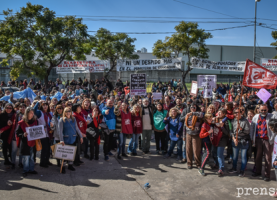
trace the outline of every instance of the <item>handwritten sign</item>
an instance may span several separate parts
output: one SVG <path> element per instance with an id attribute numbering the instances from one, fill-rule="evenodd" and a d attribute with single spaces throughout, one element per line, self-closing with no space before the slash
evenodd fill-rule
<path id="1" fill-rule="evenodd" d="M 65 160 L 74 161 L 77 147 L 76 146 L 66 145 L 62 146 L 62 144 L 55 144 L 54 154 L 53 157 L 57 159 L 61 159 Z"/>
<path id="2" fill-rule="evenodd" d="M 190 94 L 196 96 L 197 96 L 198 92 L 198 86 L 196 81 L 192 81 Z"/>
<path id="3" fill-rule="evenodd" d="M 26 127 L 26 133 L 28 134 L 27 137 L 28 141 L 36 140 L 38 139 L 45 138 L 46 136 L 45 129 L 44 131 L 44 126 L 42 125 L 37 125 L 39 126 Z"/>
<path id="4" fill-rule="evenodd" d="M 257 95 L 265 104 L 267 101 L 271 96 L 271 95 L 266 89 L 262 88 L 261 88 L 257 94 Z"/>
<path id="5" fill-rule="evenodd" d="M 140 95 L 138 96 L 144 95 L 145 97 L 146 93 L 146 74 L 130 74 L 130 91 L 131 95 Z"/>
<path id="6" fill-rule="evenodd" d="M 153 100 L 158 100 L 162 99 L 162 93 L 153 93 Z"/>

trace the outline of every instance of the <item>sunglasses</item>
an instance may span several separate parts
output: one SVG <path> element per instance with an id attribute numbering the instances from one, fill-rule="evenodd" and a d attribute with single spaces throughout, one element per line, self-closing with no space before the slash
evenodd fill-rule
<path id="1" fill-rule="evenodd" d="M 262 112 L 266 112 L 268 110 L 259 110 Z"/>
<path id="2" fill-rule="evenodd" d="M 191 107 L 192 109 L 196 109 L 196 107 Z"/>
<path id="3" fill-rule="evenodd" d="M 62 110 L 62 108 L 57 108 L 57 110 Z"/>
<path id="4" fill-rule="evenodd" d="M 7 107 L 6 109 L 11 109 L 9 110 L 13 109 L 11 107 Z"/>
<path id="5" fill-rule="evenodd" d="M 67 113 L 72 112 L 70 111 L 64 111 Z"/>

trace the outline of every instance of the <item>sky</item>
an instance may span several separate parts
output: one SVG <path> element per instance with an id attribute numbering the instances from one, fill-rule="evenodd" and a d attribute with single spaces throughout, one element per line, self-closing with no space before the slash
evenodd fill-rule
<path id="1" fill-rule="evenodd" d="M 73 15 L 83 18 L 83 23 L 87 25 L 89 31 L 96 31 L 100 28 L 105 28 L 113 32 L 133 32 L 137 33 L 154 32 L 175 32 L 174 28 L 181 21 L 192 21 L 199 22 L 199 28 L 207 30 L 213 35 L 213 38 L 206 41 L 207 44 L 216 45 L 226 45 L 253 46 L 254 42 L 254 30 L 255 0 L 164 0 L 46 0 L 31 0 L 27 1 L 23 0 L 10 0 L 1 2 L 2 10 L 12 9 L 15 12 L 20 11 L 20 8 L 26 6 L 27 2 L 41 5 L 55 11 L 57 15 Z M 257 22 L 262 23 L 261 26 L 257 26 L 257 45 L 268 47 L 274 40 L 271 35 L 272 28 L 277 30 L 277 19 L 276 14 L 277 0 L 261 0 L 257 5 Z M 136 50 L 140 50 L 143 47 L 147 48 L 148 52 L 152 52 L 153 44 L 159 39 L 163 40 L 166 36 L 170 36 L 173 33 L 165 34 L 129 34 L 130 37 L 138 39 L 135 41 Z M 251 26 L 222 30 L 212 31 L 210 30 L 232 27 L 245 26 L 249 25 Z M 4 15 L 0 15 L 0 19 L 4 19 Z M 269 28 L 260 27 L 264 26 Z"/>

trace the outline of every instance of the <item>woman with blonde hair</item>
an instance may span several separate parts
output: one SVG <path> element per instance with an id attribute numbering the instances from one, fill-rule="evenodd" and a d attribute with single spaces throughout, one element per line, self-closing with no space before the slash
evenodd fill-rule
<path id="1" fill-rule="evenodd" d="M 129 143 L 127 151 L 130 154 L 134 156 L 138 155 L 137 154 L 136 150 L 138 146 L 138 139 L 140 135 L 142 132 L 142 110 L 140 105 L 136 104 L 133 106 L 132 115 L 132 120 L 133 132 L 132 137 Z"/>
<path id="2" fill-rule="evenodd" d="M 59 131 L 59 135 L 60 133 L 59 139 L 60 137 L 60 142 L 64 147 L 65 143 L 67 145 L 76 146 L 77 144 L 77 133 L 80 138 L 80 142 L 82 145 L 83 141 L 83 136 L 77 125 L 77 120 L 72 116 L 72 112 L 71 108 L 66 107 L 64 110 L 62 118 L 59 119 L 59 125 L 58 123 Z M 68 169 L 72 171 L 75 171 L 75 168 L 73 167 L 73 163 L 74 162 L 70 161 L 68 163 Z M 62 168 L 62 173 L 65 173 L 65 167 Z M 78 156 L 76 151 L 76 153 L 75 157 Z"/>
<path id="3" fill-rule="evenodd" d="M 260 114 L 260 113 L 259 109 L 260 105 L 257 105 L 254 110 L 254 114 L 257 115 L 255 114 Z"/>

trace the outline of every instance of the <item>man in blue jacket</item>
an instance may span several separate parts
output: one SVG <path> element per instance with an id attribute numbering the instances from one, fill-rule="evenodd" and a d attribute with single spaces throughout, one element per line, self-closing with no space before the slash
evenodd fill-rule
<path id="1" fill-rule="evenodd" d="M 113 154 L 110 152 L 113 135 L 115 131 L 116 121 L 116 117 L 114 113 L 114 107 L 113 102 L 112 100 L 108 100 L 106 105 L 102 110 L 102 114 L 107 125 L 109 130 L 109 134 L 104 133 L 104 150 L 105 160 L 108 161 L 109 159 L 108 155 L 112 156 Z"/>

